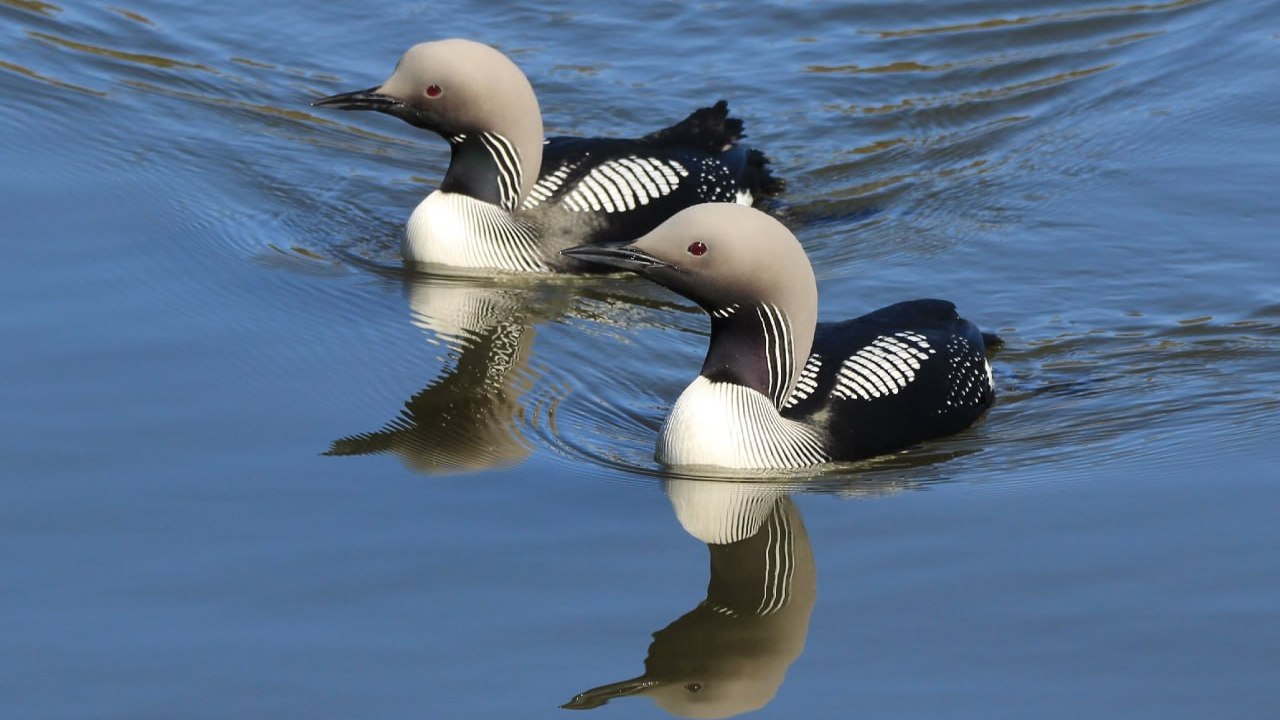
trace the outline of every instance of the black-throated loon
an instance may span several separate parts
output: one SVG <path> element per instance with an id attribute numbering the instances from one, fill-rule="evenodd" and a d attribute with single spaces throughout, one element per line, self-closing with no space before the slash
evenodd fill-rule
<path id="1" fill-rule="evenodd" d="M 696 206 L 681 212 L 632 244 L 613 247 L 577 247 L 563 251 L 572 257 L 634 271 L 698 303 L 711 317 L 711 339 L 701 373 L 678 399 L 661 429 L 655 458 L 663 464 L 775 469 L 796 468 L 873 456 L 965 429 L 994 403 L 994 382 L 985 354 L 985 338 L 975 325 L 959 317 L 952 303 L 940 300 L 916 300 L 895 304 L 845 322 L 817 324 L 817 289 L 812 267 L 796 237 L 776 219 L 751 208 L 721 203 Z"/>
<path id="2" fill-rule="evenodd" d="M 451 163 L 440 186 L 419 204 L 408 220 L 402 248 L 406 262 L 522 272 L 583 271 L 591 268 L 557 252 L 572 245 L 623 243 L 645 234 L 679 210 L 703 202 L 737 202 L 750 205 L 754 197 L 780 191 L 783 184 L 769 173 L 764 155 L 741 144 L 742 121 L 729 117 L 725 101 L 696 111 L 680 123 L 635 139 L 554 137 L 544 141 L 541 111 L 533 89 L 524 73 L 500 51 L 475 41 L 453 39 L 417 44 L 404 53 L 389 80 L 377 87 L 325 97 L 312 106 L 379 111 L 441 135 L 451 146 Z"/>

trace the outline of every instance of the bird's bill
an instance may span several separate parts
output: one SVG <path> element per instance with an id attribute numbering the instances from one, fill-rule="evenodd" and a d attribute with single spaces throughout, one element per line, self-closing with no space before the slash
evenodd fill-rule
<path id="1" fill-rule="evenodd" d="M 658 681 L 640 677 L 597 687 L 578 694 L 568 702 L 560 706 L 563 709 L 581 710 L 597 708 L 614 699 L 634 695 L 659 684 Z"/>
<path id="2" fill-rule="evenodd" d="M 655 268 L 668 268 L 673 266 L 632 245 L 614 246 L 590 246 L 584 245 L 561 250 L 562 255 L 582 261 L 637 272 Z"/>
<path id="3" fill-rule="evenodd" d="M 381 87 L 374 87 L 369 89 L 337 94 L 315 100 L 310 104 L 314 107 L 331 107 L 344 110 L 361 110 L 386 111 L 391 110 L 403 104 L 403 100 L 378 92 Z"/>

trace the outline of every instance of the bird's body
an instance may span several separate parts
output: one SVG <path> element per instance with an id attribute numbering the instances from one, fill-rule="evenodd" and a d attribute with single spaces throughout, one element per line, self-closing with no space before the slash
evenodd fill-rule
<path id="1" fill-rule="evenodd" d="M 848 321 L 816 325 L 816 282 L 805 254 L 789 231 L 774 219 L 745 207 L 702 205 L 683 212 L 633 244 L 618 248 L 578 248 L 565 251 L 579 258 L 633 270 L 698 302 L 711 315 L 711 340 L 701 373 L 676 401 L 660 433 L 656 458 L 665 465 L 784 469 L 873 456 L 964 429 L 978 419 L 994 401 L 994 383 L 985 355 L 985 337 L 946 300 L 918 300 L 895 304 Z"/>
<path id="2" fill-rule="evenodd" d="M 760 392 L 704 366 L 704 370 L 677 401 L 660 435 L 659 458 L 666 464 L 780 468 L 808 466 L 834 460 L 854 460 L 888 452 L 928 439 L 958 432 L 972 423 L 990 404 L 993 394 L 981 332 L 970 322 L 958 317 L 953 304 L 936 299 L 902 302 L 844 322 L 817 324 L 812 350 L 796 376 L 795 386 L 778 402 Z M 767 366 L 764 353 L 777 344 L 770 340 L 757 344 L 757 364 Z"/>
<path id="3" fill-rule="evenodd" d="M 799 376 L 798 385 L 782 406 L 782 414 L 797 421 L 839 429 L 839 434 L 824 438 L 833 455 L 846 459 L 881 454 L 920 440 L 952 434 L 969 426 L 994 400 L 994 387 L 983 335 L 973 323 L 960 317 L 953 303 L 940 300 L 914 300 L 895 304 L 844 322 L 817 325 L 813 350 Z"/>
<path id="4" fill-rule="evenodd" d="M 758 196 L 779 191 L 781 183 L 770 175 L 764 155 L 741 144 L 742 121 L 729 117 L 725 101 L 697 111 L 671 127 L 634 139 L 556 137 L 543 140 L 541 112 L 531 85 L 521 71 L 497 49 L 462 39 L 419 44 L 406 52 L 392 77 L 380 87 L 322 98 L 314 105 L 385 112 L 440 135 L 451 144 L 451 162 L 441 185 L 417 206 L 407 223 L 402 252 L 409 263 L 528 272 L 581 271 L 592 267 L 558 253 L 572 245 L 623 243 L 641 236 L 681 209 L 702 202 L 751 202 Z"/>

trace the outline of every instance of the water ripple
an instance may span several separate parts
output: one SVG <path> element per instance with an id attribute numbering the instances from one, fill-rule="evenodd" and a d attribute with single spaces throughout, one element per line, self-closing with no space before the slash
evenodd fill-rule
<path id="1" fill-rule="evenodd" d="M 993 18 L 929 27 L 874 31 L 879 37 L 888 38 L 960 33 L 1019 27 L 1033 27 L 1048 24 L 1107 18 L 1117 16 L 1128 17 L 1150 13 L 1164 13 L 1202 4 L 1208 0 L 1176 0 L 1172 2 L 1107 6 L 1027 15 L 1011 18 Z"/>
<path id="2" fill-rule="evenodd" d="M 28 31 L 28 35 L 36 40 L 70 50 L 129 63 L 164 69 L 188 69 L 212 72 L 211 68 L 200 64 L 154 55 L 124 51 L 77 41 L 42 32 Z"/>
<path id="3" fill-rule="evenodd" d="M 588 48 L 571 54 L 548 35 L 496 38 L 530 71 L 553 131 L 636 135 L 682 114 L 690 96 L 729 97 L 792 190 L 772 208 L 796 231 L 815 262 L 827 312 L 958 289 L 966 311 L 1005 320 L 1011 344 L 994 363 L 1004 392 L 989 420 L 968 433 L 867 463 L 823 469 L 795 480 L 821 487 L 872 477 L 892 484 L 945 479 L 958 469 L 994 473 L 1122 457 L 1138 463 L 1205 421 L 1232 422 L 1244 436 L 1263 434 L 1276 395 L 1258 388 L 1275 377 L 1266 360 L 1276 349 L 1274 306 L 1246 316 L 1211 302 L 1193 312 L 1128 315 L 1106 306 L 1056 307 L 1081 274 L 1103 277 L 1097 295 L 1164 283 L 1151 277 L 1126 283 L 1124 270 L 1073 265 L 1046 245 L 1066 236 L 1100 254 L 1106 249 L 1089 212 L 1045 216 L 1075 188 L 1117 171 L 1113 154 L 1142 149 L 1145 138 L 1108 135 L 1106 103 L 1137 107 L 1202 53 L 1202 41 L 1185 27 L 1206 2 L 1184 1 L 1010 12 L 989 4 L 933 8 L 764 5 L 759 13 L 777 24 L 722 18 L 731 27 L 759 29 L 760 68 L 746 77 L 725 70 L 715 40 L 696 39 L 689 68 Z M 249 308 L 261 297 L 284 309 L 321 345 L 357 344 L 361 360 L 384 366 L 343 390 L 369 426 L 353 425 L 332 453 L 391 452 L 424 473 L 517 464 L 537 454 L 612 478 L 654 478 L 653 443 L 668 406 L 696 371 L 706 343 L 706 319 L 686 304 L 637 281 L 613 279 L 518 287 L 472 279 L 407 279 L 398 268 L 399 229 L 411 206 L 443 176 L 449 150 L 434 137 L 386 119 L 322 117 L 306 106 L 314 97 L 372 82 L 386 73 L 399 48 L 277 47 L 191 33 L 191 22 L 158 11 L 1 0 L 21 55 L 0 59 L 6 78 L 34 86 L 32 105 L 61 112 L 70 104 L 106 103 L 135 121 L 105 125 L 85 172 L 116 173 L 166 189 L 159 224 L 183 251 L 142 261 L 173 277 L 195 276 L 157 289 L 165 301 L 191 305 L 196 316 L 213 294 Z M 672 32 L 693 32 L 709 19 L 690 7 L 671 14 L 635 8 L 636 17 Z M 270 271 L 258 283 L 224 284 L 212 275 L 219 262 L 246 260 Z M 1009 282 L 1042 286 L 1055 300 L 1037 305 L 1029 292 L 991 293 L 988 262 Z M 1185 254 L 1169 270 L 1187 274 L 1215 259 Z M 269 334 L 272 307 L 244 318 L 249 329 Z M 587 12 L 573 21 L 601 31 L 615 21 Z M 1237 117 L 1225 103 L 1206 115 L 1233 129 Z M 1046 259 L 1066 264 L 1059 274 L 1029 268 Z M 266 364 L 276 351 L 266 343 L 251 356 Z M 505 327 L 483 320 L 507 307 Z M 546 19 L 530 10 L 531 29 Z M 329 8 L 336 21 L 352 11 Z"/>
<path id="4" fill-rule="evenodd" d="M 46 83 L 56 88 L 72 90 L 98 97 L 105 97 L 107 93 L 91 88 L 78 85 L 45 75 L 26 67 L 6 61 L 0 61 L 0 68 L 23 76 L 30 79 Z"/>
<path id="5" fill-rule="evenodd" d="M 52 16 L 58 13 L 62 12 L 62 8 L 54 4 L 37 0 L 0 0 L 0 6 L 5 6 L 44 16 Z"/>

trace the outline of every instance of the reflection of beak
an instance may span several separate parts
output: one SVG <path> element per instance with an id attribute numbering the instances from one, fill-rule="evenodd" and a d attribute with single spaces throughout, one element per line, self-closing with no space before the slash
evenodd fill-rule
<path id="1" fill-rule="evenodd" d="M 661 267 L 670 268 L 675 267 L 632 245 L 614 246 L 584 246 L 562 249 L 561 254 L 582 261 L 615 267 L 635 272 L 641 272 L 648 269 Z"/>
<path id="2" fill-rule="evenodd" d="M 379 88 L 375 87 L 364 90 L 337 94 L 319 99 L 310 103 L 314 107 L 332 107 L 344 110 L 371 110 L 383 112 L 388 112 L 405 103 L 401 100 L 395 97 L 377 92 Z"/>
<path id="3" fill-rule="evenodd" d="M 568 702 L 560 706 L 563 709 L 585 710 L 601 706 L 614 699 L 633 695 L 660 684 L 659 681 L 640 677 L 593 688 L 578 694 Z"/>

